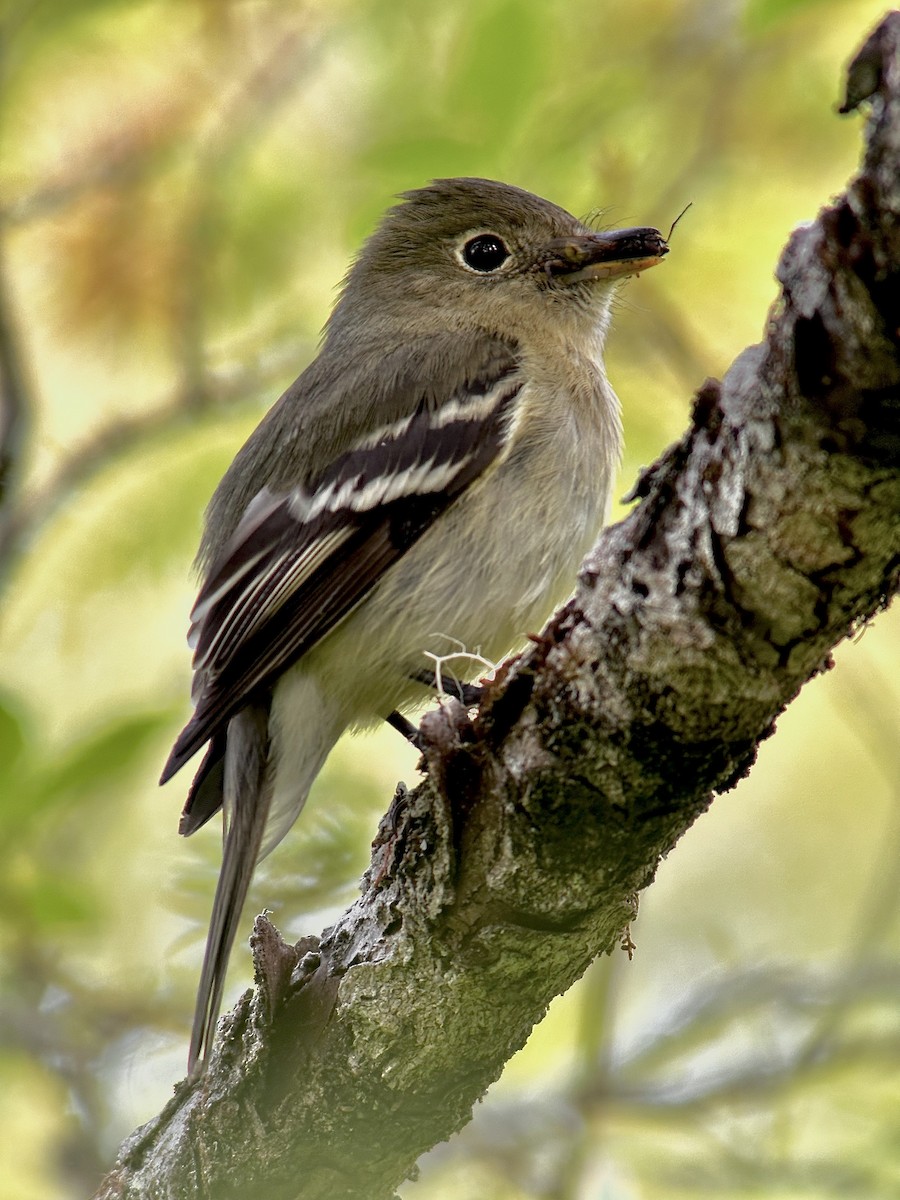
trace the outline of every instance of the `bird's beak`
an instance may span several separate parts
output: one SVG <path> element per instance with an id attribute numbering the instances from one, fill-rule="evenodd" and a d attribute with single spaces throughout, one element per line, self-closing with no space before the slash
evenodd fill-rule
<path id="1" fill-rule="evenodd" d="M 547 274 L 563 284 L 575 283 L 587 280 L 608 280 L 639 273 L 661 262 L 669 249 L 666 241 L 656 228 L 639 227 L 599 233 L 566 239 L 558 239 L 547 246 L 547 254 L 542 265 Z"/>

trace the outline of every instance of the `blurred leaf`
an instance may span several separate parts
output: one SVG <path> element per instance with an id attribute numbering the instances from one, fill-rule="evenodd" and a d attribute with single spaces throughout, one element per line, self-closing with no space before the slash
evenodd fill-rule
<path id="1" fill-rule="evenodd" d="M 256 303 L 270 304 L 296 269 L 295 255 L 302 252 L 298 243 L 308 224 L 308 198 L 297 179 L 281 175 L 258 180 L 253 188 L 234 187 L 239 170 L 234 169 L 221 181 L 225 193 L 215 217 L 217 236 L 209 239 L 214 251 L 207 282 L 208 303 L 218 319 L 246 318 Z M 315 256 L 317 247 L 313 246 L 306 253 Z M 286 252 L 286 247 L 292 248 L 294 253 Z"/>
<path id="2" fill-rule="evenodd" d="M 828 7 L 835 7 L 841 0 L 747 0 L 745 11 L 745 26 L 750 33 L 757 35 L 768 32 L 782 22 L 788 19 L 801 10 L 815 8 L 822 10 Z"/>
<path id="3" fill-rule="evenodd" d="M 541 16 L 546 20 L 546 11 L 535 5 L 522 4 L 520 0 L 502 0 L 471 7 L 455 52 L 455 73 L 451 75 L 446 98 L 449 111 L 454 114 L 454 121 L 495 151 L 492 141 L 505 136 L 522 121 L 540 96 L 540 81 L 552 63 L 552 42 L 542 37 Z"/>
<path id="4" fill-rule="evenodd" d="M 94 22 L 115 16 L 116 10 L 134 9 L 133 0 L 4 0 L 0 9 L 0 36 L 10 38 L 16 54 L 7 56 L 11 67 L 25 66 L 31 58 L 44 54 L 51 54 L 58 45 L 64 42 L 70 51 L 74 41 L 95 36 Z"/>
<path id="5" fill-rule="evenodd" d="M 126 7 L 131 0 L 30 0 L 4 0 L 0 13 L 0 18 L 5 22 L 12 22 L 18 27 L 17 31 L 34 35 L 40 31 L 57 36 L 70 36 L 72 25 L 112 9 Z"/>
<path id="6" fill-rule="evenodd" d="M 23 712 L 13 698 L 0 696 L 0 780 L 18 765 L 23 751 L 27 744 L 28 726 Z"/>
<path id="7" fill-rule="evenodd" d="M 83 739 L 57 757 L 46 758 L 46 749 L 39 750 L 40 762 L 23 763 L 20 772 L 1 781 L 6 792 L 0 811 L 7 843 L 24 840 L 29 836 L 30 827 L 50 810 L 75 803 L 82 804 L 110 789 L 124 784 L 151 742 L 157 739 L 162 730 L 172 726 L 171 711 L 135 715 L 131 714 Z"/>
<path id="8" fill-rule="evenodd" d="M 42 875 L 31 889 L 20 889 L 15 895 L 21 918 L 26 912 L 30 919 L 47 930 L 61 926 L 81 924 L 97 919 L 99 906 L 85 887 L 84 882 L 76 873 L 69 879 Z"/>
<path id="9" fill-rule="evenodd" d="M 130 715 L 93 734 L 71 748 L 58 762 L 50 764 L 38 781 L 34 791 L 35 805 L 53 804 L 63 797 L 68 801 L 80 801 L 85 795 L 108 789 L 124 782 L 151 742 L 157 739 L 161 731 L 171 727 L 173 718 L 172 711 Z"/>
<path id="10" fill-rule="evenodd" d="M 405 180 L 411 186 L 417 186 L 434 178 L 465 174 L 477 175 L 488 169 L 480 166 L 483 157 L 475 146 L 459 138 L 437 136 L 425 138 L 407 135 L 406 131 L 385 130 L 385 136 L 368 147 L 360 162 L 372 167 L 384 181 Z M 365 226 L 354 228 L 353 232 L 359 236 L 372 226 L 370 216 Z M 395 186 L 391 181 L 383 185 L 389 189 Z"/>

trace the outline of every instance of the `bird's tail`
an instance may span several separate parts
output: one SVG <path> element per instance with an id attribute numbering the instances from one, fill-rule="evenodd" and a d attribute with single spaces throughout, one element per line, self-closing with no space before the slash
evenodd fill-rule
<path id="1" fill-rule="evenodd" d="M 188 1065 L 189 1074 L 194 1076 L 198 1063 L 205 1066 L 212 1043 L 221 1003 L 226 972 L 241 913 L 260 852 L 270 806 L 272 786 L 269 770 L 268 706 L 247 706 L 232 718 L 228 726 L 224 774 L 224 833 L 223 860 L 215 895 L 197 996 Z"/>

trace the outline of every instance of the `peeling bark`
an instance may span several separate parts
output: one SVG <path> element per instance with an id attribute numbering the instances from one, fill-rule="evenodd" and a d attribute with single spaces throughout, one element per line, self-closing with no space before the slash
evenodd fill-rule
<path id="1" fill-rule="evenodd" d="M 864 167 L 843 196 L 792 235 L 778 269 L 783 294 L 769 318 L 765 341 L 741 354 L 721 384 L 709 380 L 697 394 L 691 428 L 636 485 L 640 503 L 625 521 L 605 532 L 581 571 L 577 593 L 525 655 L 507 665 L 472 720 L 457 702 L 447 701 L 423 720 L 427 779 L 411 793 L 400 788 L 381 825 L 360 898 L 322 937 L 287 947 L 263 916 L 253 930 L 256 985 L 225 1019 L 205 1078 L 180 1085 L 165 1111 L 126 1141 L 97 1198 L 265 1197 L 269 1200 L 388 1200 L 423 1152 L 467 1123 L 475 1103 L 557 996 L 620 939 L 660 861 L 712 799 L 750 769 L 759 743 L 806 680 L 828 666 L 833 645 L 888 604 L 900 571 L 900 15 L 892 12 L 870 38 L 850 72 L 845 110 L 870 103 Z"/>

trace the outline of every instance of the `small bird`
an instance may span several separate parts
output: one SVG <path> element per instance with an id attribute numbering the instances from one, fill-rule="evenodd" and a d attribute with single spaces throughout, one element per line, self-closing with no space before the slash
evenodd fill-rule
<path id="1" fill-rule="evenodd" d="M 330 750 L 345 730 L 366 728 L 386 718 L 408 732 L 414 728 L 401 713 L 429 695 L 428 656 L 460 646 L 497 662 L 571 592 L 578 565 L 606 519 L 622 442 L 619 406 L 604 371 L 603 350 L 616 284 L 662 261 L 668 243 L 653 227 L 596 232 L 547 200 L 503 183 L 458 177 L 403 194 L 359 253 L 326 326 L 319 354 L 275 404 L 237 455 L 211 499 L 198 558 L 204 581 L 191 615 L 195 713 L 178 738 L 161 777 L 164 783 L 206 745 L 182 814 L 180 832 L 188 836 L 223 808 L 223 855 L 199 986 L 188 1063 L 192 1076 L 207 1060 L 220 1007 L 225 973 L 253 870 L 293 825 Z"/>

